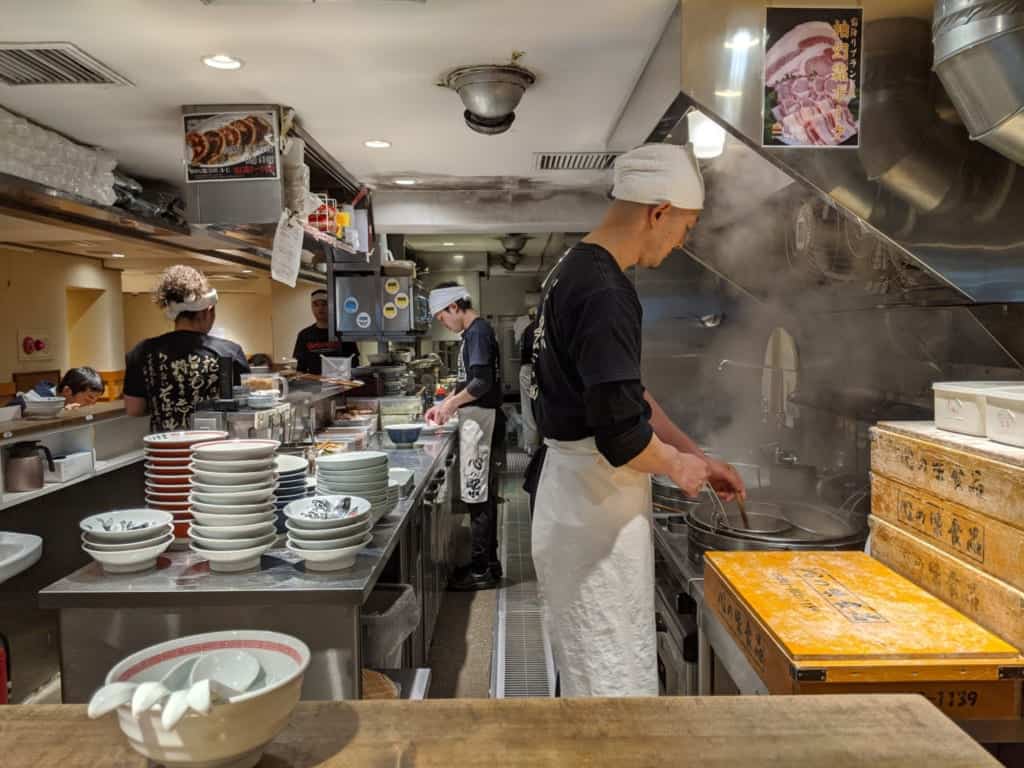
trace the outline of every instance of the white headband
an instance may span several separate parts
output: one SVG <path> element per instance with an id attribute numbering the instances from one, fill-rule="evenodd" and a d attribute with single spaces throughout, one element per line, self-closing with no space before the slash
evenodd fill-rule
<path id="1" fill-rule="evenodd" d="M 218 295 L 216 289 L 211 289 L 209 292 L 191 301 L 170 303 L 165 309 L 165 314 L 169 319 L 174 320 L 183 312 L 197 312 L 207 309 L 216 305 L 218 300 Z"/>
<path id="2" fill-rule="evenodd" d="M 470 293 L 464 286 L 454 286 L 452 287 L 440 288 L 430 291 L 429 296 L 429 310 L 431 315 L 435 316 L 453 303 L 461 299 L 466 299 L 470 298 Z"/>
<path id="3" fill-rule="evenodd" d="M 622 155 L 615 161 L 613 198 L 643 204 L 657 204 L 668 203 L 674 207 L 691 210 L 702 210 L 704 206 L 704 186 L 701 172 L 691 145 L 647 144 Z"/>

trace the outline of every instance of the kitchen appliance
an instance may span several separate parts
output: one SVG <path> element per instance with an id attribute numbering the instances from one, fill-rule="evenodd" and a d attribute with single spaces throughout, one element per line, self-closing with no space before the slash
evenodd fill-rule
<path id="1" fill-rule="evenodd" d="M 192 417 L 193 429 L 208 429 L 228 432 L 230 438 L 245 439 L 270 439 L 285 443 L 291 442 L 293 431 L 293 407 L 291 403 L 283 403 L 272 407 L 259 409 L 241 408 L 233 411 L 221 410 L 201 407 Z"/>
<path id="2" fill-rule="evenodd" d="M 401 334 L 415 332 L 426 332 L 430 326 L 431 316 L 429 310 L 428 296 L 422 284 L 413 277 L 405 276 L 385 276 L 380 279 L 380 299 L 382 330 L 386 333 Z"/>
<path id="3" fill-rule="evenodd" d="M 335 276 L 334 284 L 335 298 L 334 306 L 335 312 L 335 328 L 344 335 L 373 335 L 381 332 L 380 290 L 380 279 L 375 275 L 351 274 L 343 273 Z"/>
<path id="4" fill-rule="evenodd" d="M 42 489 L 44 483 L 44 469 L 43 458 L 40 453 L 44 454 L 50 471 L 54 473 L 55 467 L 53 457 L 48 447 L 35 441 L 25 441 L 12 444 L 8 449 L 8 457 L 4 466 L 4 475 L 5 489 L 9 492 L 24 492 Z"/>

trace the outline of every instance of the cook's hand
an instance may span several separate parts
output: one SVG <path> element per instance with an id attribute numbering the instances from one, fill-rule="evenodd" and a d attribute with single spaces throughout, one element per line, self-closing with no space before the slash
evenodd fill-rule
<path id="1" fill-rule="evenodd" d="M 448 422 L 452 417 L 454 410 L 450 405 L 447 399 L 440 404 L 429 409 L 425 417 L 427 423 L 440 425 L 442 426 Z"/>
<path id="2" fill-rule="evenodd" d="M 707 462 L 708 470 L 708 481 L 717 493 L 723 500 L 730 501 L 737 497 L 746 498 L 746 489 L 742 479 L 736 469 L 731 465 L 718 460 L 709 458 Z"/>
<path id="3" fill-rule="evenodd" d="M 69 403 L 64 406 L 65 410 L 69 410 L 79 408 L 81 404 L 79 403 Z"/>
<path id="4" fill-rule="evenodd" d="M 709 476 L 709 470 L 708 463 L 703 459 L 691 454 L 680 453 L 678 458 L 670 475 L 671 479 L 688 495 L 692 497 L 698 496 Z"/>

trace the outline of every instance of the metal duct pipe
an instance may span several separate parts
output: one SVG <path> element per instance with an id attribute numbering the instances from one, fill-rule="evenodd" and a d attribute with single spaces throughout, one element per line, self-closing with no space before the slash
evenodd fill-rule
<path id="1" fill-rule="evenodd" d="M 1020 0 L 937 0 L 934 13 L 933 34 L 935 53 L 934 68 L 966 126 L 972 139 L 980 142 L 1020 164 L 1024 164 L 1024 3 Z"/>

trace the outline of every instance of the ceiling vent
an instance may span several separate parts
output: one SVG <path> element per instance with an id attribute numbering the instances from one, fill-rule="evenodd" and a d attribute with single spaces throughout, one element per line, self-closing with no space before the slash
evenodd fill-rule
<path id="1" fill-rule="evenodd" d="M 0 82 L 13 86 L 26 85 L 134 85 L 129 80 L 103 64 L 73 44 L 57 42 L 53 43 L 0 43 Z"/>
<path id="2" fill-rule="evenodd" d="M 615 160 L 622 153 L 618 152 L 544 152 L 534 154 L 535 164 L 535 169 L 539 171 L 604 171 L 612 168 Z"/>

